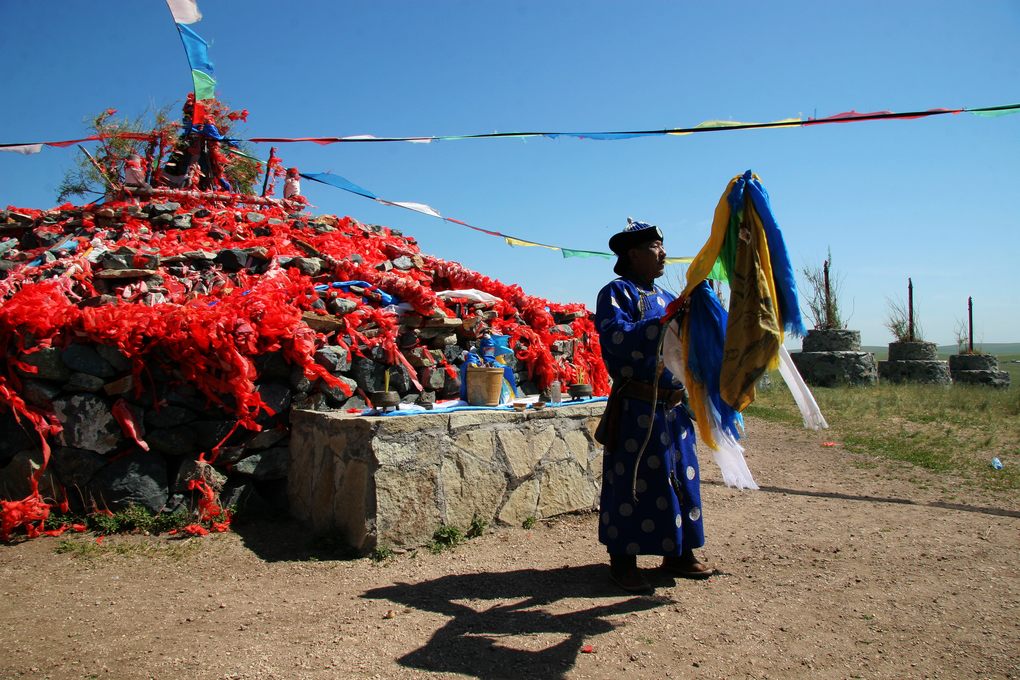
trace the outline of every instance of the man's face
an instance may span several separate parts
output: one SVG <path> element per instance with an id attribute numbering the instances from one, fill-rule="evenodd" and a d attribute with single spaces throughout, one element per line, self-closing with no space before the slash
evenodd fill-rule
<path id="1" fill-rule="evenodd" d="M 661 240 L 654 240 L 635 246 L 628 251 L 633 275 L 640 280 L 651 281 L 661 276 L 664 271 L 666 253 Z"/>

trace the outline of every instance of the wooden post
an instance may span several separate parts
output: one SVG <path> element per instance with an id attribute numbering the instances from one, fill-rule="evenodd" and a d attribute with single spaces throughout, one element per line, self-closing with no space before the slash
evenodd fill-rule
<path id="1" fill-rule="evenodd" d="M 914 321 L 913 298 L 913 293 L 912 280 L 908 277 L 908 341 L 914 342 Z"/>
<path id="2" fill-rule="evenodd" d="M 825 326 L 828 330 L 833 328 L 832 311 L 829 271 L 830 263 L 827 258 L 823 263 L 825 303 L 825 313 L 826 315 Z"/>
<path id="3" fill-rule="evenodd" d="M 973 352 L 973 308 L 972 297 L 968 296 L 968 352 L 972 354 Z"/>
<path id="4" fill-rule="evenodd" d="M 265 197 L 267 190 L 270 177 L 273 167 L 273 162 L 277 148 L 275 147 L 271 147 L 268 161 L 266 167 L 266 173 L 263 184 L 261 196 Z"/>

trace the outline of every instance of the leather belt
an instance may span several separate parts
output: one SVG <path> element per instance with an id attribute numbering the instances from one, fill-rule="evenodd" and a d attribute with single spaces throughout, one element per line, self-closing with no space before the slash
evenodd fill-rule
<path id="1" fill-rule="evenodd" d="M 657 394 L 652 384 L 634 380 L 628 381 L 614 384 L 608 399 L 605 411 L 594 434 L 594 438 L 599 444 L 607 445 L 615 439 L 622 413 L 622 401 L 626 398 L 636 399 L 650 403 L 654 400 L 665 407 L 671 409 L 682 404 L 686 407 L 687 400 L 685 388 L 669 389 L 659 387 Z"/>
<path id="2" fill-rule="evenodd" d="M 673 408 L 686 401 L 686 392 L 685 388 L 675 389 L 668 389 L 659 387 L 656 394 L 655 385 L 635 380 L 630 380 L 623 385 L 620 390 L 620 395 L 627 398 L 632 398 L 651 403 L 653 399 L 669 408 Z"/>

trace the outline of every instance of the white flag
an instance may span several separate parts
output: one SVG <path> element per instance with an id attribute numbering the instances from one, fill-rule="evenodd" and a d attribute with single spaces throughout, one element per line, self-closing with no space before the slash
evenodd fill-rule
<path id="1" fill-rule="evenodd" d="M 40 153 L 42 149 L 42 144 L 27 144 L 25 145 L 16 145 L 0 147 L 0 151 L 18 153 L 26 155 Z"/>
<path id="2" fill-rule="evenodd" d="M 194 23 L 200 20 L 202 16 L 197 6 L 196 0 L 167 0 L 168 5 L 176 23 L 185 24 L 189 24 Z"/>

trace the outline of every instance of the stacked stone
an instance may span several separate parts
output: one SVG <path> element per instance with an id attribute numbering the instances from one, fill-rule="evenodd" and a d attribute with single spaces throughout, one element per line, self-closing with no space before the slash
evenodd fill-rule
<path id="1" fill-rule="evenodd" d="M 1000 388 L 1008 388 L 1010 384 L 1010 376 L 1007 372 L 999 370 L 996 357 L 984 354 L 958 354 L 949 357 L 949 368 L 952 379 L 955 384 L 985 385 Z"/>
<path id="2" fill-rule="evenodd" d="M 597 502 L 602 469 L 602 451 L 592 438 L 604 405 L 588 403 L 538 411 L 485 413 L 470 411 L 427 416 L 420 419 L 376 417 L 347 418 L 340 414 L 303 411 L 295 413 L 293 460 L 295 468 L 288 480 L 292 514 L 318 533 L 337 536 L 363 553 L 382 547 L 411 547 L 424 544 L 442 524 L 466 529 L 474 519 L 517 526 L 528 520 L 593 509 Z"/>
<path id="3" fill-rule="evenodd" d="M 950 384 L 951 378 L 948 363 L 937 359 L 937 347 L 935 343 L 922 341 L 903 341 L 890 343 L 888 347 L 888 360 L 878 362 L 878 372 L 880 379 L 895 383 Z"/>
<path id="4" fill-rule="evenodd" d="M 43 469 L 39 488 L 44 497 L 58 501 L 66 500 L 71 510 L 81 512 L 138 505 L 154 512 L 192 506 L 195 500 L 189 482 L 199 478 L 219 492 L 222 506 L 245 506 L 252 511 L 278 512 L 285 509 L 285 487 L 288 468 L 289 409 L 297 389 L 288 379 L 294 375 L 289 369 L 284 375 L 273 370 L 272 361 L 256 383 L 260 397 L 277 415 L 260 417 L 261 433 L 235 428 L 236 419 L 187 385 L 176 384 L 166 372 L 154 364 L 151 377 L 155 384 L 136 398 L 131 365 L 117 349 L 102 345 L 71 344 L 62 349 L 47 348 L 26 356 L 26 363 L 37 369 L 18 368 L 23 377 L 21 394 L 29 405 L 52 412 L 63 429 L 51 444 L 50 464 Z M 29 478 L 33 470 L 43 466 L 39 435 L 17 421 L 9 410 L 0 413 L 0 490 L 0 499 L 23 499 L 30 491 Z M 118 402 L 126 409 L 148 451 L 126 434 L 115 415 Z M 199 455 L 207 452 L 230 435 L 214 466 L 199 460 Z"/>
<path id="5" fill-rule="evenodd" d="M 578 324 L 591 322 L 580 305 L 553 305 L 468 271 L 469 280 L 520 296 L 517 301 L 473 302 L 465 299 L 383 314 L 385 281 L 402 290 L 448 286 L 452 270 L 465 279 L 463 268 L 420 254 L 414 240 L 388 228 L 327 216 L 288 214 L 280 207 L 262 210 L 183 199 L 144 204 L 116 203 L 96 208 L 65 206 L 49 211 L 9 209 L 0 212 L 0 297 L 5 303 L 31 282 L 63 281 L 62 295 L 79 309 L 102 308 L 214 306 L 229 290 L 239 294 L 264 275 L 293 268 L 321 287 L 302 289 L 302 326 L 315 332 L 307 361 L 332 376 L 333 384 L 294 363 L 293 349 L 265 351 L 251 357 L 254 389 L 267 408 L 256 417 L 260 432 L 240 426 L 235 393 L 211 394 L 185 379 L 180 366 L 156 349 L 143 356 L 125 356 L 116 346 L 67 327 L 52 338 L 34 338 L 0 316 L 0 339 L 8 363 L 0 379 L 0 500 L 18 500 L 29 495 L 32 471 L 42 468 L 39 491 L 49 502 L 67 501 L 73 511 L 115 510 L 134 504 L 156 512 L 194 506 L 197 494 L 190 483 L 199 479 L 218 492 L 221 504 L 249 511 L 286 512 L 291 409 L 360 410 L 369 406 L 364 395 L 388 387 L 406 402 L 426 403 L 460 395 L 460 365 L 482 336 L 507 324 L 520 328 L 540 309 L 543 347 L 531 347 L 530 357 L 544 352 L 548 364 L 569 370 L 582 344 L 588 356 L 598 356 Z M 17 410 L 18 398 L 32 411 L 53 419 L 63 430 L 49 441 L 53 452 L 46 466 L 39 435 Z M 341 261 L 311 245 L 344 230 L 346 241 L 361 244 Z M 539 393 L 532 365 L 507 356 L 524 393 Z M 341 291 L 327 284 L 338 279 L 377 279 L 381 284 L 349 285 Z M 531 317 L 519 309 L 521 300 L 529 304 Z"/>
<path id="6" fill-rule="evenodd" d="M 799 372 L 807 383 L 814 386 L 829 387 L 840 385 L 858 385 L 875 384 L 878 376 L 874 355 L 860 350 L 860 331 L 841 329 L 810 329 L 803 340 L 802 351 L 790 355 Z"/>

